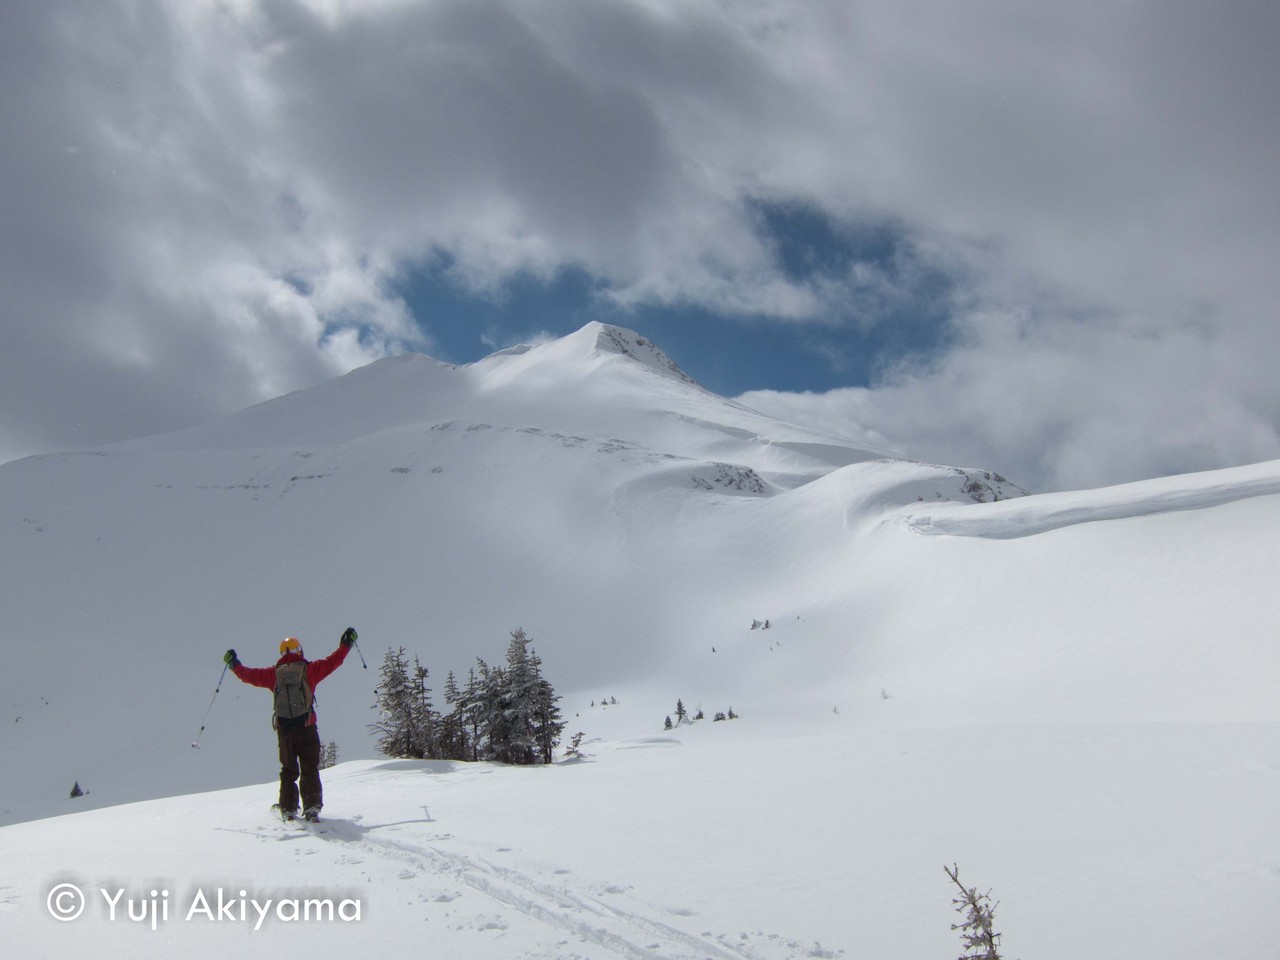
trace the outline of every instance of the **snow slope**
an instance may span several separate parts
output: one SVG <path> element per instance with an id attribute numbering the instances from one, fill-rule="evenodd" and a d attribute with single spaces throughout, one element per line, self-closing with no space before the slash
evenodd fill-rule
<path id="1" fill-rule="evenodd" d="M 696 667 L 717 633 L 735 634 L 762 595 L 785 597 L 811 580 L 810 546 L 785 526 L 798 511 L 824 525 L 830 493 L 805 494 L 842 469 L 880 472 L 872 453 L 761 416 L 694 386 L 638 335 L 594 323 L 568 338 L 455 369 L 419 355 L 384 360 L 307 393 L 290 395 L 201 428 L 93 450 L 23 460 L 0 467 L 0 595 L 6 615 L 5 659 L 12 669 L 1 695 L 13 721 L 0 725 L 0 751 L 20 774 L 0 786 L 0 820 L 13 821 L 54 812 L 76 779 L 91 790 L 84 806 L 246 783 L 263 775 L 268 705 L 263 694 L 234 683 L 223 690 L 197 756 L 189 749 L 231 646 L 251 665 L 273 662 L 280 637 L 298 635 L 313 658 L 332 650 L 343 627 L 356 625 L 374 662 L 367 673 L 351 665 L 319 690 L 322 731 L 347 756 L 367 755 L 369 711 L 380 652 L 402 643 L 429 665 L 439 690 L 449 669 L 464 675 L 477 656 L 500 659 L 510 630 L 525 627 L 561 691 L 659 680 Z M 901 505 L 913 481 L 943 496 L 962 496 L 970 477 L 950 469 L 901 464 L 885 483 L 868 476 L 867 492 Z M 746 536 L 779 540 L 765 555 L 741 539 Z M 759 662 L 757 685 L 768 687 L 768 664 Z"/>
<path id="2" fill-rule="evenodd" d="M 809 957 L 955 957 L 960 952 L 943 864 L 959 863 L 963 881 L 993 892 L 1007 956 L 1068 960 L 1082 951 L 1099 958 L 1254 958 L 1275 956 L 1277 750 L 1274 725 L 1092 724 L 861 730 L 845 717 L 829 715 L 803 732 L 780 733 L 748 718 L 600 745 L 589 762 L 531 769 L 421 761 L 355 761 L 328 772 L 329 818 L 319 829 L 284 827 L 266 812 L 270 784 L 142 803 L 2 828 L 0 912 L 7 956 L 184 957 L 217 960 L 238 949 L 256 956 L 286 951 L 321 958 L 406 954 L 482 960 L 511 957 L 769 960 Z M 299 919 L 289 901 L 332 903 L 333 915 Z M 82 915 L 64 923 L 50 915 L 79 905 L 68 883 L 83 895 Z M 218 913 L 219 899 L 260 904 Z"/>
<path id="3" fill-rule="evenodd" d="M 78 809 L 87 813 L 0 828 L 0 923 L 26 956 L 93 946 L 122 956 L 164 950 L 208 956 L 249 934 L 229 923 L 112 924 L 99 892 L 75 924 L 49 918 L 44 897 L 57 882 L 189 899 L 200 885 L 365 892 L 358 924 L 273 925 L 252 935 L 308 937 L 318 956 L 347 955 L 353 942 L 425 946 L 446 956 L 949 956 L 959 951 L 942 863 L 958 862 L 965 880 L 994 890 L 1010 956 L 1075 956 L 1083 931 L 1098 956 L 1273 957 L 1280 891 L 1280 655 L 1275 638 L 1280 462 L 1086 492 L 1026 497 L 996 473 L 900 461 L 757 413 L 698 388 L 655 346 L 632 332 L 593 323 L 570 337 L 454 368 L 420 356 L 394 358 L 192 431 L 0 466 L 0 589 L 6 615 L 0 701 L 14 716 L 0 725 L 0 812 L 9 823 Z M 431 668 L 436 688 L 479 656 L 498 660 L 514 627 L 526 628 L 594 760 L 537 770 L 376 762 L 366 728 L 380 653 L 402 644 Z M 267 696 L 229 679 L 214 701 L 199 750 L 190 749 L 230 645 L 250 664 L 270 663 L 280 636 L 301 635 L 311 657 L 327 653 L 348 623 L 359 627 L 369 672 L 354 657 L 318 689 L 321 732 L 349 761 L 327 778 L 328 833 L 289 837 L 264 814 L 274 774 Z M 742 719 L 662 730 L 678 696 L 710 713 L 733 707 Z M 90 795 L 65 799 L 77 779 Z"/>

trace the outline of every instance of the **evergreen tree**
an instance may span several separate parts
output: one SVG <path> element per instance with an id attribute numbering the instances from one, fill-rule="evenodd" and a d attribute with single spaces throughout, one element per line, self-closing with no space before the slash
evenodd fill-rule
<path id="1" fill-rule="evenodd" d="M 542 664 L 523 629 L 512 631 L 504 667 L 491 667 L 478 656 L 462 689 L 451 671 L 445 683 L 446 713 L 438 713 L 432 704 L 428 670 L 416 657 L 411 671 L 404 648 L 389 649 L 384 659 L 375 705 L 380 718 L 369 727 L 378 734 L 378 749 L 387 756 L 410 758 L 491 759 L 514 764 L 552 763 L 565 726 L 558 704 L 560 698 L 542 674 Z"/>
<path id="2" fill-rule="evenodd" d="M 338 754 L 336 742 L 330 741 L 323 749 L 320 762 L 320 769 L 327 769 L 336 765 L 338 761 Z"/>
<path id="3" fill-rule="evenodd" d="M 681 699 L 678 698 L 675 713 L 677 726 L 681 723 L 688 722 L 688 717 L 686 709 Z"/>
<path id="4" fill-rule="evenodd" d="M 553 687 L 543 676 L 541 670 L 541 660 L 531 648 L 530 659 L 534 676 L 534 700 L 533 704 L 534 740 L 542 763 L 549 764 L 553 762 L 555 748 L 560 739 L 566 724 L 562 717 L 557 704 L 561 698 L 555 694 Z"/>
<path id="5" fill-rule="evenodd" d="M 467 750 L 465 718 L 465 699 L 457 684 L 454 673 L 450 671 L 446 677 L 444 697 L 449 711 L 441 715 L 438 752 L 442 759 L 461 760 L 468 759 Z"/>
<path id="6" fill-rule="evenodd" d="M 404 647 L 397 649 L 388 649 L 380 669 L 380 683 L 375 693 L 379 719 L 370 725 L 370 729 L 378 735 L 377 745 L 379 752 L 391 757 L 412 757 L 414 748 L 413 719 L 414 712 L 412 687 L 409 680 L 407 660 Z"/>
<path id="7" fill-rule="evenodd" d="M 431 702 L 431 690 L 427 685 L 429 671 L 416 656 L 413 667 L 409 667 L 405 648 L 387 650 L 380 670 L 381 680 L 375 693 L 379 719 L 368 726 L 378 735 L 377 745 L 380 752 L 392 758 L 429 759 L 439 757 L 439 735 L 440 719 Z"/>
<path id="8" fill-rule="evenodd" d="M 467 685 L 462 695 L 461 707 L 464 724 L 464 733 L 469 732 L 469 757 L 464 757 L 474 762 L 480 758 L 482 738 L 485 728 L 485 689 L 490 671 L 484 660 L 477 658 L 476 665 L 470 671 Z"/>
<path id="9" fill-rule="evenodd" d="M 430 699 L 431 690 L 426 684 L 430 673 L 415 656 L 414 668 L 410 682 L 411 697 L 410 702 L 411 756 L 417 759 L 437 757 L 437 717 Z"/>
<path id="10" fill-rule="evenodd" d="M 388 649 L 381 667 L 381 681 L 376 692 L 376 707 L 380 712 L 379 719 L 369 727 L 378 734 L 378 748 L 384 755 L 401 758 L 422 759 L 435 757 L 435 733 L 437 718 L 430 700 L 430 688 L 425 685 L 430 673 L 415 656 L 413 669 L 409 668 L 405 649 L 401 646 L 398 650 Z"/>
<path id="11" fill-rule="evenodd" d="M 500 667 L 492 667 L 481 658 L 477 658 L 473 673 L 476 682 L 474 698 L 470 705 L 469 722 L 474 735 L 473 756 L 477 759 L 504 760 L 508 742 L 507 716 L 503 708 L 503 693 L 505 689 L 505 671 Z"/>
<path id="12" fill-rule="evenodd" d="M 566 759 L 571 760 L 583 760 L 584 756 L 581 749 L 581 745 L 586 733 L 582 731 L 578 731 L 573 737 L 569 746 L 566 751 Z"/>
<path id="13" fill-rule="evenodd" d="M 537 745 L 535 731 L 535 705 L 538 695 L 538 686 L 536 673 L 529 650 L 529 639 L 521 627 L 512 632 L 506 656 L 507 666 L 497 693 L 499 743 L 495 750 L 496 758 L 511 764 L 530 765 L 534 763 Z"/>
<path id="14" fill-rule="evenodd" d="M 69 794 L 69 799 L 74 799 L 83 796 L 84 792 L 76 780 Z"/>

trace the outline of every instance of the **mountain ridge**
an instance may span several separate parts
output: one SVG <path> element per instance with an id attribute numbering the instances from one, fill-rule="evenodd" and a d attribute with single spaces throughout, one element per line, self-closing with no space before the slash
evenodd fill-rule
<path id="1" fill-rule="evenodd" d="M 171 433 L 115 444 L 102 449 L 152 452 L 291 446 L 333 448 L 384 431 L 465 419 L 516 428 L 568 432 L 611 441 L 621 433 L 658 451 L 697 460 L 732 461 L 759 472 L 793 475 L 784 485 L 807 481 L 836 466 L 887 456 L 884 451 L 858 447 L 845 439 L 775 419 L 703 389 L 650 340 L 623 328 L 593 322 L 561 339 L 498 351 L 470 364 L 453 365 L 416 353 L 381 359 L 319 386 L 278 397 L 206 424 Z"/>

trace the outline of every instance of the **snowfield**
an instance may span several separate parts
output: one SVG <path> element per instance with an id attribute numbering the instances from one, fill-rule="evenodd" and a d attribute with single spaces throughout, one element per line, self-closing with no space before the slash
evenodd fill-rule
<path id="1" fill-rule="evenodd" d="M 134 804 L 5 828 L 0 913 L 9 956 L 225 957 L 228 950 L 295 951 L 332 959 L 371 949 L 456 958 L 543 957 L 782 958 L 860 956 L 955 957 L 960 952 L 943 864 L 959 863 L 963 880 L 993 892 L 1007 956 L 1078 957 L 1082 940 L 1100 957 L 1273 957 L 1277 878 L 1275 829 L 1280 761 L 1273 724 L 1079 724 L 860 730 L 836 714 L 809 728 L 776 732 L 744 719 L 595 745 L 591 760 L 541 769 L 424 761 L 354 761 L 327 772 L 328 818 L 319 828 L 285 826 L 267 812 L 274 784 Z M 266 908 L 209 916 L 220 892 L 227 901 L 328 901 L 335 918 L 301 922 Z M 52 919 L 45 898 L 59 883 L 73 883 L 86 897 L 83 915 L 68 924 Z"/>
<path id="2" fill-rule="evenodd" d="M 1280 958 L 1280 599 L 1273 585 L 1280 570 L 1280 462 L 1059 495 L 1029 496 L 991 469 L 910 463 L 753 412 L 693 385 L 657 347 L 632 332 L 592 323 L 570 337 L 455 368 L 420 356 L 394 358 L 189 432 L 0 465 L 0 594 L 5 612 L 0 742 L 0 926 L 5 956 L 224 957 L 229 948 L 343 957 L 374 948 L 453 958 L 633 958 L 954 957 L 961 951 L 944 864 L 992 896 L 1007 958 Z M 499 658 L 512 628 L 526 628 L 562 701 L 567 737 L 582 730 L 588 759 L 535 768 L 376 758 L 367 728 L 381 654 L 402 645 L 430 668 L 438 704 L 445 674 Z M 273 821 L 275 764 L 268 695 L 225 678 L 196 751 L 191 748 L 231 645 L 247 665 L 272 663 L 281 636 L 300 635 L 311 658 L 329 653 L 345 625 L 357 626 L 369 671 L 354 657 L 317 689 L 321 734 L 344 762 L 326 773 L 326 822 L 314 829 Z M 709 719 L 664 729 L 678 698 Z"/>

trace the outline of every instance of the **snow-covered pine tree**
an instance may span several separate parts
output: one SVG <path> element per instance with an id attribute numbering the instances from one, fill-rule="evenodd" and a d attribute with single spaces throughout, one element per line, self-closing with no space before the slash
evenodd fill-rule
<path id="1" fill-rule="evenodd" d="M 497 730 L 491 732 L 491 740 L 495 745 L 495 757 L 504 762 L 528 766 L 535 762 L 537 745 L 535 733 L 535 704 L 538 697 L 538 681 L 529 650 L 529 639 L 521 627 L 512 632 L 506 655 L 507 664 L 497 695 L 498 713 L 500 717 Z M 498 735 L 495 742 L 493 733 Z"/>
<path id="2" fill-rule="evenodd" d="M 320 763 L 320 769 L 327 769 L 336 765 L 338 761 L 338 753 L 335 741 L 331 741 L 323 747 Z"/>
<path id="3" fill-rule="evenodd" d="M 413 746 L 413 721 L 412 690 L 409 682 L 407 656 L 402 645 L 398 650 L 389 648 L 384 657 L 380 670 L 380 681 L 375 693 L 376 701 L 375 706 L 379 711 L 379 719 L 368 726 L 378 735 L 377 745 L 379 752 L 391 757 L 411 757 Z"/>
<path id="4" fill-rule="evenodd" d="M 477 695 L 473 703 L 471 720 L 476 740 L 475 753 L 478 759 L 505 760 L 509 739 L 509 716 L 504 707 L 504 694 L 506 687 L 506 671 L 501 667 L 492 667 L 481 658 L 477 658 L 475 671 L 477 679 Z"/>
<path id="5" fill-rule="evenodd" d="M 410 700 L 412 739 L 412 757 L 418 759 L 437 757 L 436 729 L 438 725 L 438 719 L 430 698 L 431 690 L 426 684 L 429 677 L 429 670 L 415 657 L 413 672 L 410 681 L 412 695 Z"/>
<path id="6" fill-rule="evenodd" d="M 470 670 L 467 684 L 462 693 L 461 706 L 465 732 L 468 736 L 467 752 L 469 756 L 463 757 L 474 762 L 479 759 L 482 747 L 482 738 L 484 734 L 486 703 L 485 690 L 490 671 L 484 660 L 477 658 L 476 665 Z"/>
<path id="7" fill-rule="evenodd" d="M 429 672 L 416 657 L 411 670 L 403 647 L 388 650 L 383 662 L 375 706 L 380 712 L 378 721 L 369 725 L 378 735 L 378 750 L 389 756 L 410 758 L 491 759 L 514 764 L 551 763 L 565 726 L 554 689 L 541 673 L 541 661 L 522 628 L 512 632 L 505 667 L 491 667 L 481 658 L 477 658 L 464 688 L 460 688 L 452 671 L 447 677 L 444 696 L 450 710 L 443 714 L 434 709 L 428 684 Z"/>
<path id="8" fill-rule="evenodd" d="M 541 671 L 542 661 L 530 646 L 530 658 L 535 680 L 533 715 L 535 744 L 540 756 L 540 763 L 551 764 L 554 759 L 554 751 L 566 726 L 557 704 L 561 698 L 556 694 L 550 682 L 546 680 Z"/>
<path id="9" fill-rule="evenodd" d="M 376 706 L 380 713 L 379 719 L 369 727 L 378 734 L 378 748 L 384 755 L 401 758 L 423 759 L 435 756 L 434 732 L 437 722 L 426 682 L 430 673 L 416 657 L 412 671 L 409 667 L 404 647 L 388 650 L 381 667 L 381 680 L 376 692 Z"/>
<path id="10" fill-rule="evenodd" d="M 454 673 L 450 671 L 446 677 L 444 695 L 448 710 L 440 715 L 439 722 L 438 746 L 439 756 L 444 759 L 461 760 L 468 759 L 465 716 L 465 699 L 457 683 Z"/>

